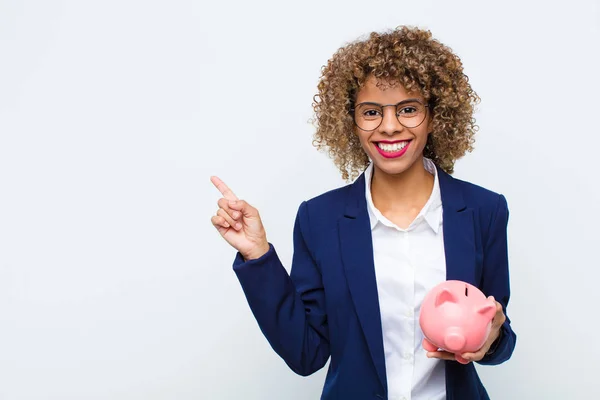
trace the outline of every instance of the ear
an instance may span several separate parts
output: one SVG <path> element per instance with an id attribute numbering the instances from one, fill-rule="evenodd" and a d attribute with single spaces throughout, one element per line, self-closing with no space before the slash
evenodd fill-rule
<path id="1" fill-rule="evenodd" d="M 455 296 L 449 289 L 445 288 L 444 288 L 437 294 L 435 302 L 435 307 L 439 307 L 442 304 L 446 302 L 457 303 L 457 300 Z"/>
<path id="2" fill-rule="evenodd" d="M 495 305 L 486 304 L 486 305 L 480 307 L 477 311 L 478 313 L 483 315 L 491 319 L 495 316 L 496 312 L 496 308 Z"/>

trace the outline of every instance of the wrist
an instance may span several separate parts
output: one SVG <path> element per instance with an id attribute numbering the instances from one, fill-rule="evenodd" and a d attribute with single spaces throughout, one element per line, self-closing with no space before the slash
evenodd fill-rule
<path id="1" fill-rule="evenodd" d="M 248 261 L 260 258 L 266 254 L 270 249 L 270 246 L 268 242 L 266 242 L 251 251 L 247 253 L 242 255 L 245 261 Z"/>
<path id="2" fill-rule="evenodd" d="M 494 341 L 486 353 L 486 355 L 490 355 L 494 353 L 498 347 L 503 335 L 503 332 L 501 327 L 500 329 L 497 337 Z"/>

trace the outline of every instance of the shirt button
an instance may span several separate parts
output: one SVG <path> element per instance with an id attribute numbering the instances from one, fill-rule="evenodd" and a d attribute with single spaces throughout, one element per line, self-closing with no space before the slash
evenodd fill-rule
<path id="1" fill-rule="evenodd" d="M 405 352 L 404 357 L 407 360 L 411 360 L 412 358 L 412 354 L 410 353 L 406 353 Z"/>
<path id="2" fill-rule="evenodd" d="M 414 311 L 411 309 L 410 309 L 406 312 L 406 316 L 410 318 L 412 318 L 414 315 Z"/>

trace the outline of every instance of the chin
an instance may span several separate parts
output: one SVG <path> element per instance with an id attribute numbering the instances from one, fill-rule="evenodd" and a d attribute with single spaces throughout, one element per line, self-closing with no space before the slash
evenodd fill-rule
<path id="1" fill-rule="evenodd" d="M 373 163 L 378 169 L 390 175 L 396 175 L 401 174 L 406 171 L 409 170 L 413 163 L 411 162 L 407 164 L 406 162 L 382 162 L 378 160 Z"/>
<path id="2" fill-rule="evenodd" d="M 391 170 L 405 170 L 410 168 L 420 157 L 411 152 L 412 153 L 406 153 L 401 156 L 397 158 L 384 158 L 379 154 L 375 154 L 370 157 L 374 162 L 380 169 Z"/>

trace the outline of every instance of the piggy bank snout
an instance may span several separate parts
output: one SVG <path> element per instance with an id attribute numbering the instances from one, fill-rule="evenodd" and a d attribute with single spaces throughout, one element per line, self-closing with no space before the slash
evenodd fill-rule
<path id="1" fill-rule="evenodd" d="M 462 333 L 458 332 L 448 332 L 444 338 L 444 348 L 452 352 L 456 352 L 461 351 L 464 347 L 466 342 L 466 338 Z"/>

